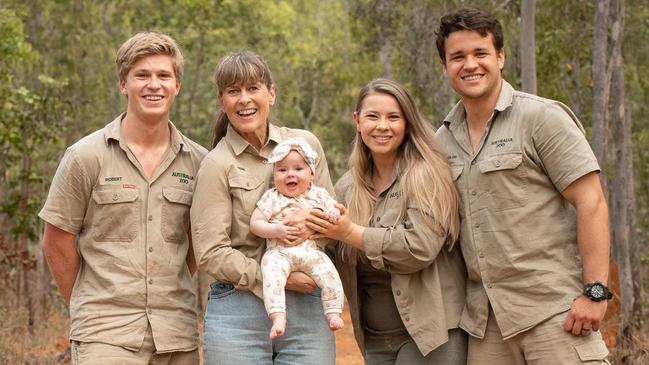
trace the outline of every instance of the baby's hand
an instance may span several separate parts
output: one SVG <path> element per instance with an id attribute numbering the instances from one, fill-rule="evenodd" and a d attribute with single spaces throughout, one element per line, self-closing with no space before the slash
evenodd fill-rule
<path id="1" fill-rule="evenodd" d="M 340 217 L 340 211 L 336 208 L 335 207 L 330 209 L 325 212 L 327 220 L 331 223 L 337 223 Z"/>
<path id="2" fill-rule="evenodd" d="M 279 239 L 285 242 L 295 239 L 296 236 L 299 235 L 299 229 L 295 227 L 282 224 L 283 223 L 276 223 L 275 226 L 276 233 L 274 238 Z"/>

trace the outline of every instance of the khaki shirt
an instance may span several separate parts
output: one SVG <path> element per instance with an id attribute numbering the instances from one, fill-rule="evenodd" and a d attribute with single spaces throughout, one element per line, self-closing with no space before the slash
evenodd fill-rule
<path id="1" fill-rule="evenodd" d="M 398 220 L 400 214 L 402 194 L 399 179 L 394 178 L 389 188 L 380 194 L 375 205 L 375 211 L 363 235 L 364 253 L 373 267 L 390 273 L 393 296 L 402 322 L 424 356 L 448 340 L 448 330 L 458 327 L 461 313 L 464 306 L 465 292 L 466 270 L 457 246 L 449 252 L 446 238 L 436 234 L 418 209 L 412 207 L 408 208 L 404 219 Z M 364 337 L 361 322 L 361 306 L 357 279 L 356 262 L 350 263 L 343 261 L 340 248 L 345 244 L 340 242 L 335 254 L 335 263 L 339 271 L 350 309 L 355 336 L 362 353 L 364 353 Z M 350 196 L 353 182 L 352 175 L 348 171 L 338 182 L 335 189 L 336 195 L 340 201 L 346 204 Z"/>
<path id="2" fill-rule="evenodd" d="M 470 143 L 464 108 L 461 101 L 451 110 L 437 134 L 438 140 L 448 153 L 448 157 L 461 199 L 461 246 L 468 271 L 467 302 L 460 326 L 474 336 L 482 339 L 485 331 L 490 303 L 504 338 L 509 338 L 569 308 L 572 300 L 582 292 L 581 267 L 576 234 L 576 211 L 559 193 L 580 177 L 600 169 L 585 137 L 583 127 L 573 113 L 562 103 L 516 91 L 504 81 L 492 118 L 474 154 Z"/>
<path id="3" fill-rule="evenodd" d="M 315 136 L 307 131 L 274 126 L 270 123 L 268 141 L 259 152 L 229 125 L 226 135 L 201 163 L 197 178 L 193 204 L 191 208 L 191 222 L 194 251 L 200 268 L 217 280 L 232 284 L 238 289 L 251 291 L 261 298 L 262 292 L 260 262 L 266 246 L 265 239 L 256 236 L 250 232 L 250 217 L 256 206 L 257 202 L 272 183 L 272 164 L 265 163 L 275 146 L 286 138 L 295 137 L 303 137 L 315 150 L 319 156 L 316 166 L 314 184 L 332 192 L 333 189 L 323 149 Z"/>
<path id="4" fill-rule="evenodd" d="M 186 260 L 189 244 L 189 213 L 196 174 L 201 160 L 207 151 L 178 132 L 170 121 L 171 143 L 167 153 L 149 181 L 145 176 L 139 163 L 121 136 L 120 127 L 123 114 L 105 127 L 87 136 L 68 148 L 54 177 L 47 200 L 39 215 L 44 221 L 77 236 L 77 247 L 81 260 L 80 270 L 72 292 L 70 306 L 71 328 L 70 339 L 82 342 L 101 342 L 124 347 L 131 350 L 139 350 L 150 323 L 157 352 L 184 351 L 196 348 L 198 344 L 196 298 Z"/>

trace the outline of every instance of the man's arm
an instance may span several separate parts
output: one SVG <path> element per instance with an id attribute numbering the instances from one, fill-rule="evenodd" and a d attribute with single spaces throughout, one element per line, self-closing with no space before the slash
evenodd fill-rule
<path id="1" fill-rule="evenodd" d="M 608 209 L 597 173 L 591 172 L 574 181 L 560 193 L 577 209 L 577 241 L 583 268 L 583 278 L 584 284 L 597 281 L 606 285 L 608 281 L 610 248 L 610 239 L 608 213 Z M 582 295 L 575 299 L 564 323 L 564 329 L 576 335 L 582 334 L 582 330 L 598 330 L 607 308 L 607 300 L 596 302 Z"/>
<path id="2" fill-rule="evenodd" d="M 76 250 L 75 235 L 60 229 L 50 223 L 46 223 L 44 233 L 43 244 L 43 248 L 47 263 L 54 279 L 57 287 L 65 301 L 69 304 L 72 292 L 80 266 L 80 258 Z"/>

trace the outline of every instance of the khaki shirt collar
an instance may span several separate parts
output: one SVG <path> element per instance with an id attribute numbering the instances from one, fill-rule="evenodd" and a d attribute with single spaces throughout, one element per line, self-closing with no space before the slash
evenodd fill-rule
<path id="1" fill-rule="evenodd" d="M 466 112 L 463 104 L 460 100 L 450 111 L 444 120 L 444 124 L 452 131 L 456 131 L 458 127 L 464 123 Z M 494 109 L 494 114 L 496 111 L 501 112 L 512 106 L 514 93 L 514 89 L 507 81 L 503 79 L 500 93 Z"/>
<path id="2" fill-rule="evenodd" d="M 243 138 L 232 126 L 231 124 L 228 124 L 227 131 L 225 137 L 226 142 L 230 145 L 235 155 L 237 156 L 241 155 L 250 144 L 250 143 Z M 268 123 L 268 140 L 266 144 L 271 141 L 274 142 L 275 145 L 281 142 L 281 137 L 280 132 L 278 127 L 271 123 Z"/>
<path id="3" fill-rule="evenodd" d="M 104 128 L 104 137 L 106 145 L 108 145 L 111 139 L 117 141 L 122 149 L 126 149 L 124 145 L 122 145 L 121 136 L 121 122 L 126 115 L 126 111 L 116 118 Z M 184 136 L 179 132 L 173 123 L 169 120 L 168 124 L 170 129 L 171 141 L 170 147 L 174 153 L 178 153 L 179 151 L 190 152 L 190 151 Z"/>

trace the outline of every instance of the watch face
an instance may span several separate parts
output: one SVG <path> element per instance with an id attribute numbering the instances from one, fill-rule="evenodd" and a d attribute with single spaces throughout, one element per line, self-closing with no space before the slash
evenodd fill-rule
<path id="1" fill-rule="evenodd" d="M 590 293 L 593 298 L 603 298 L 604 296 L 604 288 L 600 285 L 593 285 L 590 290 Z"/>

